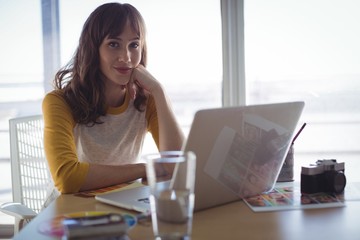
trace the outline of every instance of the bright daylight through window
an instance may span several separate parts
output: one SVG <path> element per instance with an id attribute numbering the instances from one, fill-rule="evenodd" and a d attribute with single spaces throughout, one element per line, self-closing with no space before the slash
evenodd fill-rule
<path id="1" fill-rule="evenodd" d="M 247 86 L 247 104 L 274 102 L 293 100 L 302 100 L 306 103 L 302 119 L 307 125 L 295 144 L 295 155 L 313 162 L 318 158 L 336 158 L 340 161 L 359 160 L 360 148 L 358 141 L 360 137 L 360 107 L 359 103 L 360 89 L 360 30 L 358 26 L 360 6 L 360 2 L 352 0 L 279 0 L 275 1 L 259 0 L 245 1 L 244 7 L 245 17 L 245 67 Z M 297 164 L 302 164 L 299 160 Z"/>

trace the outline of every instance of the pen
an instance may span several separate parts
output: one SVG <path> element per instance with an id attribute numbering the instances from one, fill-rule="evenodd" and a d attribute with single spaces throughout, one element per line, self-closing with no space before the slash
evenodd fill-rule
<path id="1" fill-rule="evenodd" d="M 302 132 L 306 125 L 306 123 L 304 123 L 300 129 L 294 137 L 292 141 L 292 143 L 293 145 L 295 141 L 300 134 Z"/>

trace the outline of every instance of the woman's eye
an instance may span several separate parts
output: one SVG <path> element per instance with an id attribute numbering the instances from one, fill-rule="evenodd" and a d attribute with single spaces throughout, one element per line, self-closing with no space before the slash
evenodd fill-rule
<path id="1" fill-rule="evenodd" d="M 130 47 L 133 48 L 138 48 L 139 47 L 139 43 L 138 42 L 134 42 L 130 44 Z"/>
<path id="2" fill-rule="evenodd" d="M 107 44 L 112 48 L 116 48 L 120 45 L 116 42 L 111 42 Z"/>

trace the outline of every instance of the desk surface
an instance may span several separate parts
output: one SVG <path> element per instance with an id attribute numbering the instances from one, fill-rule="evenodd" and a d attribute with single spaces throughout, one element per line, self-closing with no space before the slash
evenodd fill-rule
<path id="1" fill-rule="evenodd" d="M 360 201 L 350 201 L 346 202 L 346 207 L 336 208 L 282 211 L 254 213 L 250 209 L 243 201 L 236 202 L 194 213 L 193 230 L 192 240 L 217 239 L 291 239 L 339 239 L 343 240 L 352 239 L 360 239 Z M 38 226 L 45 221 L 50 220 L 56 216 L 66 213 L 85 211 L 109 211 L 123 213 L 132 213 L 122 209 L 98 202 L 93 198 L 84 198 L 71 195 L 62 195 L 40 214 L 17 235 L 13 239 L 54 239 L 39 233 Z M 128 235 L 131 240 L 144 239 L 153 239 L 151 222 L 139 225 L 130 230 Z"/>

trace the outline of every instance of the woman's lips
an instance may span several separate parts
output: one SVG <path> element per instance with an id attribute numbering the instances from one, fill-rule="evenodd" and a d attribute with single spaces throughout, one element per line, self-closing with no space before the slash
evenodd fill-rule
<path id="1" fill-rule="evenodd" d="M 131 73 L 132 68 L 124 67 L 115 67 L 116 70 L 121 74 L 126 75 L 130 73 Z"/>

